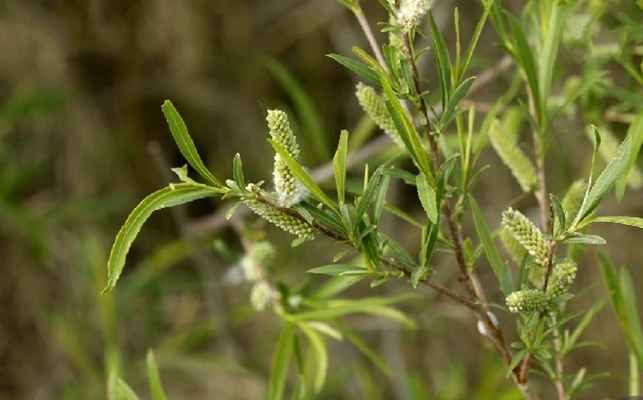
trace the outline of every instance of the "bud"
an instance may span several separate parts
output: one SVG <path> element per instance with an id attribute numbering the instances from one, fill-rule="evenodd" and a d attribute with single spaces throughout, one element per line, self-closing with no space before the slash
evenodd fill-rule
<path id="1" fill-rule="evenodd" d="M 360 82 L 356 87 L 356 96 L 361 107 L 375 123 L 382 130 L 392 139 L 397 146 L 403 149 L 406 148 L 398 133 L 395 125 L 386 107 L 384 99 L 379 95 L 375 91 L 373 88 Z"/>
<path id="2" fill-rule="evenodd" d="M 548 250 L 548 245 L 542 233 L 528 218 L 518 211 L 510 208 L 502 213 L 502 226 L 510 232 L 513 236 L 534 258 L 537 263 L 541 265 L 545 265 L 547 260 Z"/>
<path id="3" fill-rule="evenodd" d="M 564 260 L 554 266 L 552 273 L 549 279 L 547 290 L 547 294 L 551 299 L 562 295 L 566 293 L 576 277 L 577 269 L 577 264 L 571 260 Z"/>
<path id="4" fill-rule="evenodd" d="M 532 163 L 519 146 L 514 137 L 515 135 L 505 131 L 497 120 L 492 123 L 489 132 L 489 138 L 493 148 L 506 166 L 507 166 L 517 181 L 524 192 L 529 192 L 537 186 L 537 176 L 535 168 Z"/>
<path id="5" fill-rule="evenodd" d="M 279 205 L 285 207 L 290 207 L 304 199 L 308 194 L 306 189 L 299 181 L 290 170 L 280 154 L 276 154 L 274 158 L 273 180 L 278 197 Z M 290 127 L 286 113 L 279 110 L 269 110 L 266 118 L 271 138 L 283 148 L 294 160 L 298 160 L 300 151 L 295 136 Z"/>
<path id="6" fill-rule="evenodd" d="M 506 303 L 511 313 L 527 312 L 541 312 L 546 310 L 549 306 L 549 296 L 542 292 L 543 291 L 529 289 L 531 290 L 523 290 L 514 292 L 506 297 Z"/>

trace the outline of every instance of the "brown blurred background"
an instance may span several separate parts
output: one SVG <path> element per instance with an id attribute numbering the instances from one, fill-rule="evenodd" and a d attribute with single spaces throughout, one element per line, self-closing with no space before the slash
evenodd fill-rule
<path id="1" fill-rule="evenodd" d="M 162 211 L 150 219 L 132 248 L 124 274 L 113 295 L 98 297 L 106 277 L 106 260 L 115 233 L 137 202 L 172 179 L 163 163 L 173 167 L 185 164 L 171 138 L 159 106 L 170 98 L 182 115 L 205 162 L 218 178 L 229 177 L 233 155 L 239 151 L 249 180 L 269 180 L 272 157 L 265 139 L 264 113 L 266 108 L 292 109 L 292 100 L 264 64 L 267 57 L 279 60 L 305 88 L 322 119 L 331 155 L 340 130 L 354 128 L 362 116 L 353 94 L 357 78 L 326 56 L 329 52 L 350 55 L 350 46 L 368 47 L 353 16 L 332 0 L 177 1 L 165 0 L 0 0 L 0 156 L 0 399 L 104 399 L 108 362 L 120 364 L 122 377 L 147 399 L 144 358 L 148 347 L 156 350 L 164 386 L 172 399 L 257 399 L 265 397 L 270 360 L 280 324 L 271 312 L 257 313 L 247 305 L 248 287 L 222 284 L 224 274 L 235 261 L 216 254 L 211 243 L 217 238 L 238 252 L 240 246 L 233 230 L 225 227 L 188 238 L 186 228 L 221 209 L 221 202 L 202 201 L 176 212 Z M 350 321 L 383 355 L 397 372 L 393 378 L 384 377 L 346 343 L 331 343 L 331 373 L 324 399 L 365 399 L 411 398 L 414 387 L 422 387 L 427 399 L 516 398 L 499 362 L 476 331 L 474 318 L 464 309 L 422 288 L 422 297 L 405 308 L 419 322 L 419 331 L 410 332 L 377 320 L 355 318 Z M 626 388 L 627 358 L 624 340 L 611 310 L 606 306 L 584 337 L 606 345 L 579 350 L 568 362 L 569 373 L 587 365 L 589 374 L 608 370 L 613 376 L 594 382 L 596 390 L 581 399 L 618 398 Z M 557 194 L 574 179 L 586 173 L 591 146 L 583 137 L 584 121 L 568 121 L 556 128 L 570 133 L 557 151 L 559 155 L 574 151 L 571 163 L 559 164 L 554 153 L 551 190 Z M 294 285 L 305 278 L 303 270 L 329 262 L 327 240 L 290 250 L 289 236 L 268 228 L 279 247 L 278 277 Z M 478 188 L 479 199 L 491 226 L 498 226 L 500 213 L 519 191 L 492 151 L 479 164 L 493 164 Z M 604 249 L 616 265 L 628 263 L 637 283 L 643 278 L 639 268 L 641 231 L 611 226 L 598 230 L 612 245 Z M 605 293 L 593 248 L 584 253 L 576 288 L 593 288 L 571 306 L 585 308 Z M 459 4 L 463 37 L 469 38 L 481 11 L 476 2 L 440 0 L 435 14 L 452 40 L 452 7 Z M 485 29 L 473 70 L 479 74 L 500 57 L 492 30 Z M 642 215 L 641 193 L 629 193 L 619 206 L 611 198 L 601 211 L 608 215 Z M 405 281 L 391 282 L 373 291 L 366 285 L 355 290 L 353 295 L 398 293 L 409 289 Z M 483 102 L 504 91 L 511 79 L 503 76 L 475 98 Z M 314 154 L 313 141 L 303 134 L 304 161 L 311 169 L 325 161 Z M 437 278 L 452 284 L 455 278 L 448 258 L 436 258 Z M 362 1 L 373 26 L 385 16 L 377 1 Z M 491 273 L 480 273 L 495 301 L 502 301 Z M 400 187 L 400 202 L 422 213 Z M 394 226 L 392 235 L 403 241 L 404 226 Z M 409 238 L 408 247 L 416 252 L 417 238 Z M 499 316 L 511 332 L 511 317 Z M 423 66 L 429 77 L 433 66 L 430 60 Z"/>

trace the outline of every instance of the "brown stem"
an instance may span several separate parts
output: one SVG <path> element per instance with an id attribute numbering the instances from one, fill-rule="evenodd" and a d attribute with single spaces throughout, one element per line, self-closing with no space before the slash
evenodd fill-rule
<path id="1" fill-rule="evenodd" d="M 479 321 L 483 322 L 489 337 L 506 365 L 510 365 L 512 358 L 502 332 L 491 320 L 487 312 L 489 310 L 484 291 L 473 269 L 468 269 L 464 257 L 463 249 L 458 227 L 449 201 L 445 200 L 443 206 L 444 213 L 446 217 L 451 237 L 451 241 L 455 254 L 460 273 L 458 280 L 467 291 L 479 302 L 484 305 L 485 313 L 475 309 L 474 312 Z M 420 96 L 418 105 L 427 122 L 424 126 L 425 133 L 430 147 L 430 151 L 435 168 L 438 169 L 441 164 L 436 137 L 430 130 L 428 109 L 424 99 Z M 409 34 L 403 34 L 406 53 L 409 63 L 416 93 L 421 94 L 419 74 L 413 55 L 412 47 Z M 518 366 L 512 372 L 512 377 L 526 399 L 536 399 L 535 395 L 526 384 L 526 380 L 522 380 Z"/>
<path id="2" fill-rule="evenodd" d="M 556 314 L 552 312 L 552 324 L 554 328 L 552 332 L 553 340 L 552 344 L 555 351 L 555 356 L 554 354 L 556 372 L 557 378 L 555 384 L 559 400 L 568 400 L 563 380 L 564 369 L 563 368 L 563 358 L 561 354 L 561 348 L 560 333 L 558 329 L 557 322 Z"/>

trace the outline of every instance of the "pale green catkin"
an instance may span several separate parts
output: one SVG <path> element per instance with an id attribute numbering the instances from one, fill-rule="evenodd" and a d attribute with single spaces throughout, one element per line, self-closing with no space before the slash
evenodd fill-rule
<path id="1" fill-rule="evenodd" d="M 520 265 L 523 259 L 526 252 L 525 248 L 515 239 L 511 232 L 504 228 L 500 230 L 499 237 L 502 244 L 505 250 L 514 262 L 518 265 Z"/>
<path id="2" fill-rule="evenodd" d="M 384 131 L 394 142 L 400 148 L 404 149 L 406 148 L 398 133 L 395 125 L 387 110 L 384 99 L 379 95 L 375 91 L 373 88 L 360 82 L 356 87 L 356 96 L 360 105 L 378 127 Z"/>
<path id="3" fill-rule="evenodd" d="M 557 263 L 554 267 L 548 282 L 547 294 L 551 299 L 562 295 L 568 291 L 576 276 L 577 270 L 577 264 L 571 260 L 564 260 L 564 261 Z"/>
<path id="4" fill-rule="evenodd" d="M 520 132 L 521 125 L 523 121 L 523 110 L 519 107 L 508 107 L 504 112 L 501 121 L 501 126 L 504 132 L 504 134 L 508 136 L 508 140 L 510 140 L 515 143 L 517 143 Z"/>
<path id="5" fill-rule="evenodd" d="M 502 226 L 510 232 L 513 236 L 534 258 L 535 262 L 541 265 L 545 265 L 548 253 L 548 245 L 542 233 L 528 218 L 518 211 L 510 208 L 502 213 Z"/>
<path id="6" fill-rule="evenodd" d="M 434 0 L 402 0 L 401 4 L 397 13 L 397 21 L 403 33 L 407 33 L 419 25 L 421 21 L 432 7 Z"/>
<path id="7" fill-rule="evenodd" d="M 313 239 L 317 231 L 314 227 L 306 222 L 280 212 L 267 205 L 262 203 L 255 199 L 245 199 L 244 202 L 250 209 L 263 218 L 281 228 L 287 232 L 308 240 Z"/>
<path id="8" fill-rule="evenodd" d="M 608 129 L 603 126 L 599 129 L 601 141 L 599 149 L 599 154 L 605 163 L 609 163 L 618 153 L 620 143 L 616 136 Z M 633 165 L 627 176 L 627 184 L 630 189 L 637 190 L 643 187 L 643 174 L 637 165 Z M 588 127 L 586 134 L 592 143 L 594 143 L 594 135 L 592 129 Z M 627 158 L 629 155 L 625 155 Z"/>
<path id="9" fill-rule="evenodd" d="M 489 138 L 492 146 L 503 162 L 509 169 L 518 182 L 521 188 L 524 192 L 528 192 L 537 187 L 537 175 L 536 170 L 532 163 L 519 146 L 518 143 L 511 139 L 512 135 L 506 133 L 497 120 L 492 123 L 489 132 Z"/>
<path id="10" fill-rule="evenodd" d="M 530 289 L 528 290 L 515 291 L 506 297 L 506 303 L 510 312 L 514 313 L 527 312 L 525 313 L 536 312 L 541 312 L 547 310 L 550 304 L 549 297 L 548 295 L 539 290 Z"/>
<path id="11" fill-rule="evenodd" d="M 305 189 L 290 170 L 281 155 L 275 154 L 274 161 L 273 178 L 276 192 L 278 196 L 279 205 L 285 207 L 290 207 L 304 199 L 307 193 Z M 294 160 L 298 160 L 300 151 L 294 134 L 289 123 L 287 114 L 279 110 L 269 110 L 266 118 L 271 138 L 283 148 Z"/>

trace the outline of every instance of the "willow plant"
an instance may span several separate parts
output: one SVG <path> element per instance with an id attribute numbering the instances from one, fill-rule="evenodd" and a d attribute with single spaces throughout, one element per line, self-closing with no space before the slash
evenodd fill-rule
<path id="1" fill-rule="evenodd" d="M 241 264 L 247 280 L 253 283 L 251 302 L 259 310 L 270 306 L 284 326 L 275 346 L 270 380 L 269 399 L 282 399 L 289 387 L 295 398 L 306 398 L 324 389 L 328 364 L 327 339 L 347 338 L 384 371 L 390 373 L 382 359 L 339 318 L 358 312 L 383 316 L 413 327 L 413 321 L 391 306 L 410 296 L 340 298 L 343 290 L 361 280 L 370 280 L 373 287 L 399 278 L 409 283 L 409 292 L 423 284 L 473 312 L 484 340 L 490 342 L 525 399 L 537 399 L 541 390 L 534 387 L 531 372 L 539 371 L 550 379 L 560 400 L 570 398 L 589 386 L 584 369 L 574 372 L 564 370 L 564 358 L 582 343 L 578 338 L 607 300 L 596 302 L 577 323 L 565 305 L 581 288 L 574 288 L 575 277 L 584 272 L 577 247 L 606 244 L 603 238 L 588 232 L 594 223 L 615 223 L 643 228 L 643 219 L 630 216 L 600 216 L 597 210 L 605 196 L 614 189 L 620 200 L 627 186 L 641 188 L 640 172 L 635 162 L 643 137 L 643 114 L 635 108 L 628 110 L 633 118 L 624 140 L 588 123 L 588 136 L 593 144 L 591 168 L 586 176 L 577 176 L 561 200 L 548 191 L 547 153 L 560 134 L 553 123 L 573 107 L 582 106 L 586 95 L 601 85 L 609 88 L 597 67 L 560 93 L 554 93 L 554 78 L 560 44 L 570 40 L 591 50 L 591 27 L 569 40 L 570 22 L 580 14 L 596 18 L 606 9 L 552 0 L 530 1 L 518 18 L 503 9 L 499 1 L 479 0 L 482 15 L 465 52 L 461 51 L 458 10 L 454 10 L 456 37 L 455 50 L 450 52 L 431 11 L 434 0 L 380 0 L 390 19 L 380 25 L 389 37 L 388 44 L 377 44 L 358 0 L 340 0 L 355 16 L 369 39 L 370 51 L 353 46 L 355 58 L 331 53 L 330 57 L 360 76 L 355 100 L 399 149 L 399 156 L 374 168 L 364 167 L 363 186 L 355 196 L 347 188 L 347 171 L 355 166 L 349 153 L 350 133 L 342 130 L 332 162 L 335 192 L 325 192 L 299 160 L 300 149 L 286 113 L 280 110 L 267 111 L 268 140 L 275 153 L 272 183 L 245 181 L 241 154 L 234 157 L 232 178 L 220 181 L 204 165 L 180 115 L 169 100 L 161 107 L 177 146 L 202 183 L 188 177 L 187 168 L 174 169 L 180 180 L 148 196 L 134 209 L 117 236 L 109 259 L 107 292 L 115 287 L 125 264 L 127 251 L 147 218 L 156 210 L 217 196 L 232 202 L 228 218 L 242 205 L 295 237 L 293 246 L 325 236 L 343 245 L 331 264 L 314 266 L 308 273 L 330 275 L 328 282 L 316 291 L 303 296 L 276 285 L 270 271 L 275 249 L 269 242 L 249 242 Z M 491 146 L 516 180 L 523 198 L 533 196 L 538 205 L 538 219 L 535 223 L 513 204 L 502 213 L 501 228 L 490 229 L 476 200 L 476 187 L 486 168 L 479 163 L 480 153 Z M 618 277 L 602 255 L 601 263 L 619 319 L 627 334 L 634 366 L 643 362 L 643 342 L 627 269 Z M 500 47 L 508 54 L 483 81 L 468 73 L 482 30 L 489 20 L 497 33 Z M 463 101 L 501 71 L 515 70 L 515 84 L 497 100 L 479 123 L 473 103 Z M 380 228 L 380 220 L 386 213 L 413 224 L 420 252 L 414 255 Z M 417 220 L 386 199 L 393 179 L 413 187 L 426 216 Z M 433 258 L 436 251 L 445 251 L 453 257 L 458 276 L 458 288 L 436 280 Z M 501 327 L 495 314 L 507 312 L 515 318 L 519 342 L 508 343 L 506 333 L 512 325 Z M 435 76 L 420 76 L 419 59 L 429 54 L 435 59 Z M 478 275 L 489 267 L 497 280 L 497 287 L 483 287 Z M 310 346 L 315 362 L 313 371 L 303 366 L 301 346 Z M 523 148 L 519 131 L 528 127 L 533 145 L 528 152 Z M 492 304 L 487 293 L 501 288 L 505 301 Z M 293 363 L 299 374 L 295 385 L 288 387 L 288 370 Z M 463 228 L 472 219 L 476 237 L 468 237 Z M 398 158 L 410 157 L 409 169 L 401 168 Z M 510 259 L 504 260 L 497 243 L 502 243 Z M 431 47 L 417 47 L 424 38 L 430 38 Z M 597 159 L 605 159 L 605 168 L 598 168 Z M 623 94 L 613 87 L 607 93 Z"/>

